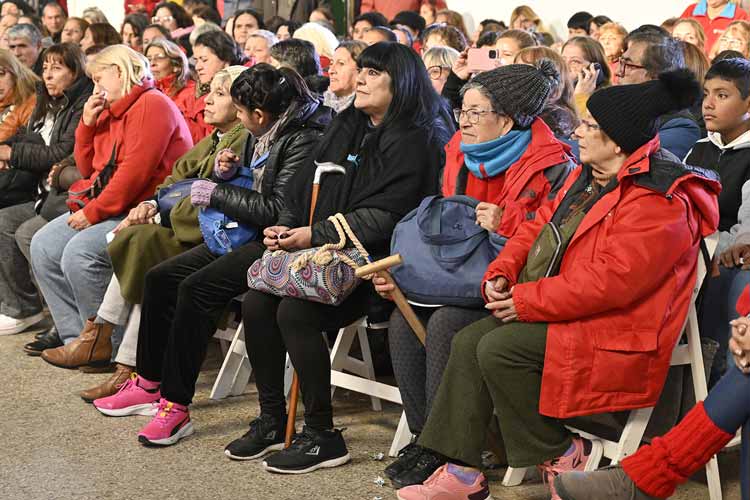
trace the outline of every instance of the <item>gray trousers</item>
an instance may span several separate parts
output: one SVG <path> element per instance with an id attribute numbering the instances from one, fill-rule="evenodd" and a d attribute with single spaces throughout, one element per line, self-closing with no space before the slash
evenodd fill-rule
<path id="1" fill-rule="evenodd" d="M 0 314 L 19 319 L 29 317 L 42 311 L 42 303 L 32 279 L 29 261 L 30 257 L 30 241 L 34 234 L 48 222 L 34 212 L 34 201 L 5 208 L 0 210 Z"/>
<path id="2" fill-rule="evenodd" d="M 390 320 L 388 336 L 394 373 L 398 383 L 409 428 L 413 434 L 420 434 L 424 426 L 436 395 L 450 354 L 453 337 L 465 327 L 488 316 L 488 311 L 481 309 L 470 309 L 448 306 L 436 308 L 413 307 L 427 331 L 426 342 L 423 346 L 398 309 L 394 310 Z"/>
<path id="3" fill-rule="evenodd" d="M 77 338 L 83 328 L 85 321 L 96 316 L 113 272 L 107 249 L 106 234 L 114 229 L 119 223 L 121 218 L 108 219 L 80 231 L 70 228 L 67 223 L 69 215 L 65 214 L 51 221 L 33 237 L 31 247 L 32 267 L 41 291 L 47 303 L 61 339 L 67 344 Z"/>

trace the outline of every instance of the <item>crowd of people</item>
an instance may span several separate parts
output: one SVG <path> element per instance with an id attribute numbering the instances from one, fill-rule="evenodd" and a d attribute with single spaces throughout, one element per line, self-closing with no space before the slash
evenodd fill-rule
<path id="1" fill-rule="evenodd" d="M 31 6 L 20 0 L 0 1 L 0 335 L 15 335 L 48 321 L 52 324 L 24 345 L 24 352 L 57 367 L 112 375 L 80 393 L 88 408 L 107 416 L 149 416 L 136 440 L 147 446 L 169 446 L 196 432 L 189 410 L 209 342 L 237 299 L 261 410 L 246 432 L 224 448 L 231 460 L 260 460 L 267 472 L 299 474 L 346 464 L 351 459 L 341 430 L 334 425 L 328 344 L 322 335 L 374 314 L 387 321 L 390 357 L 413 439 L 384 470 L 402 500 L 490 499 L 482 458 L 490 439 L 501 440 L 494 459 L 503 466 L 539 468 L 554 500 L 667 498 L 742 429 L 741 498 L 750 499 L 750 59 L 750 15 L 728 0 L 702 0 L 667 20 L 649 19 L 631 31 L 605 15 L 577 12 L 568 19 L 566 36 L 558 37 L 531 7 L 521 6 L 480 23 L 474 32 L 440 0 L 363 0 L 344 38 L 327 1 L 263 2 L 236 0 L 130 1 L 118 30 L 96 6 L 70 18 L 64 1 Z M 382 275 L 352 285 L 339 301 L 325 300 L 325 286 L 306 298 L 291 290 L 272 294 L 248 279 L 248 270 L 275 265 L 267 259 L 311 249 L 367 249 L 371 261 L 390 255 L 398 226 L 433 196 L 444 201 L 472 199 L 468 223 L 448 209 L 433 223 L 460 231 L 469 226 L 502 242 L 470 284 L 474 302 L 456 292 L 431 305 L 408 296 L 427 336 L 416 336 L 411 314 L 393 306 L 400 284 Z M 671 430 L 616 466 L 584 473 L 588 463 L 600 459 L 603 443 L 574 434 L 564 425 L 569 418 L 656 406 L 692 299 L 703 239 L 716 233 L 719 242 L 702 289 L 699 313 L 701 335 L 720 345 L 708 379 L 712 391 Z M 304 424 L 285 447 L 289 411 L 283 385 L 287 354 L 298 376 L 304 408 Z M 440 287 L 433 276 L 419 276 L 425 288 Z M 340 286 L 340 274 L 324 285 Z"/>

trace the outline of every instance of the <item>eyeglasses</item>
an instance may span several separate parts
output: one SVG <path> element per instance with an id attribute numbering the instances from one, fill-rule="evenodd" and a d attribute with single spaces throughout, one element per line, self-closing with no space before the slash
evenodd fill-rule
<path id="1" fill-rule="evenodd" d="M 720 40 L 721 44 L 725 47 L 733 49 L 744 49 L 749 43 L 745 40 L 734 38 L 722 37 Z"/>
<path id="2" fill-rule="evenodd" d="M 450 68 L 445 68 L 438 65 L 434 65 L 436 66 L 432 66 L 427 69 L 429 76 L 431 80 L 439 80 L 442 76 L 443 71 Z"/>
<path id="3" fill-rule="evenodd" d="M 620 58 L 619 63 L 619 73 L 622 74 L 639 69 L 645 69 L 645 66 L 634 64 L 629 62 L 626 59 Z"/>
<path id="4" fill-rule="evenodd" d="M 153 16 L 151 20 L 153 21 L 151 22 L 155 24 L 159 24 L 162 22 L 170 22 L 175 18 L 172 16 L 167 16 L 161 17 Z"/>
<path id="5" fill-rule="evenodd" d="M 454 109 L 453 112 L 455 118 L 457 122 L 461 122 L 462 119 L 465 115 L 468 122 L 473 125 L 477 124 L 482 116 L 486 114 L 497 114 L 496 112 L 489 110 L 485 110 L 471 109 L 467 110 L 459 109 Z"/>
<path id="6" fill-rule="evenodd" d="M 163 60 L 168 59 L 168 56 L 164 55 L 157 55 L 153 56 L 147 57 L 148 61 L 152 64 L 155 62 L 157 62 Z"/>

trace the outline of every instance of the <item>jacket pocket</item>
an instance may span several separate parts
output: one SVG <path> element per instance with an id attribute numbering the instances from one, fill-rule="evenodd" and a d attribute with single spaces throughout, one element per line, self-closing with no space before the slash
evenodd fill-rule
<path id="1" fill-rule="evenodd" d="M 591 390 L 598 392 L 646 393 L 649 386 L 650 373 L 651 365 L 657 357 L 658 337 L 658 331 L 651 329 L 638 329 L 604 328 L 594 332 L 594 354 L 591 378 Z"/>

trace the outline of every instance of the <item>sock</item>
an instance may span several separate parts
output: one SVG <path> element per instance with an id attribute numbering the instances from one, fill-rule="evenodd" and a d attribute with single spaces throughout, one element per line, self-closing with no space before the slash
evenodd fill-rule
<path id="1" fill-rule="evenodd" d="M 673 495 L 677 485 L 686 482 L 688 478 L 702 468 L 714 454 L 721 450 L 733 437 L 715 425 L 706 413 L 702 401 L 691 410 L 679 424 L 662 437 L 654 439 L 651 445 L 641 447 L 637 453 L 625 458 L 622 462 L 623 469 L 641 491 L 651 496 L 662 498 L 667 498 Z"/>
<path id="2" fill-rule="evenodd" d="M 138 386 L 149 392 L 153 392 L 160 387 L 160 382 L 154 381 L 150 381 L 139 375 L 138 378 Z"/>
<path id="3" fill-rule="evenodd" d="M 454 475 L 458 480 L 464 484 L 468 485 L 472 485 L 474 483 L 481 472 L 473 468 L 467 468 L 463 467 L 450 463 L 447 466 L 448 472 Z"/>

